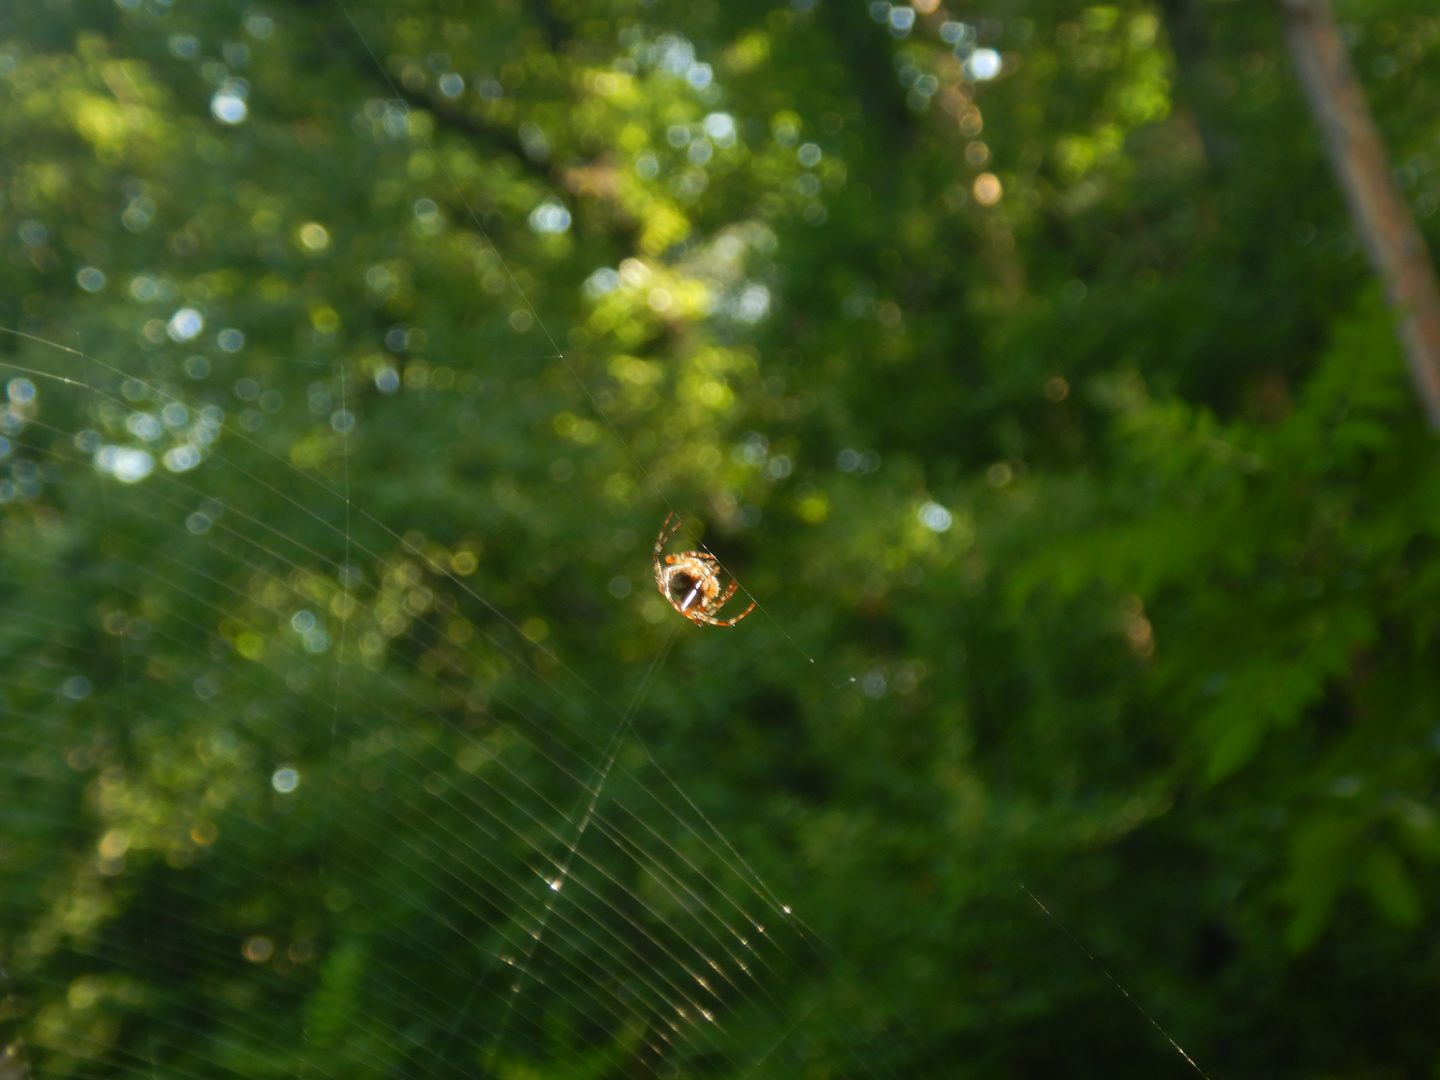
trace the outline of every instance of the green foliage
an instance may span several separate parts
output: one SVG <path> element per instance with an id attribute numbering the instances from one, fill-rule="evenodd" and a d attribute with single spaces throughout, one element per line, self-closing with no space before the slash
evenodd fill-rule
<path id="1" fill-rule="evenodd" d="M 859 3 L 272 3 L 70 0 L 0 14 L 0 433 L 0 881 L 0 1075 L 967 1076 L 1143 1076 L 1185 1067 L 1024 895 L 1029 888 L 1212 1076 L 1423 1075 L 1434 1069 L 1437 744 L 1440 476 L 1398 349 L 1288 74 L 1275 13 L 1261 4 L 999 4 L 930 13 Z M 1346 4 L 1348 34 L 1421 227 L 1440 221 L 1433 110 L 1440 22 L 1418 1 Z M 691 627 L 650 587 L 650 538 L 673 508 L 762 606 L 732 631 Z"/>

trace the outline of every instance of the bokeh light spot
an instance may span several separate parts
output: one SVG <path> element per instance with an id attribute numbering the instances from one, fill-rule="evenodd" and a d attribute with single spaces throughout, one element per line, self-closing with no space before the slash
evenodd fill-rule
<path id="1" fill-rule="evenodd" d="M 1001 200 L 1003 194 L 1003 190 L 1000 180 L 992 173 L 987 172 L 979 175 L 975 180 L 972 187 L 972 194 L 976 202 L 983 206 L 993 206 Z"/>
<path id="2" fill-rule="evenodd" d="M 925 527 L 937 533 L 949 530 L 953 523 L 953 517 L 949 510 L 937 503 L 930 501 L 922 505 L 918 512 L 918 518 Z"/>

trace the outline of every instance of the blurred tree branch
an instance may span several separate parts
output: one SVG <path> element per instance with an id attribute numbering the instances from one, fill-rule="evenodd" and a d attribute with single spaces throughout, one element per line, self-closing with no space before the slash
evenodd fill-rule
<path id="1" fill-rule="evenodd" d="M 434 95 L 412 91 L 392 81 L 390 88 L 409 108 L 427 111 L 444 125 L 493 151 L 513 157 L 520 166 L 533 175 L 548 182 L 554 181 L 551 168 L 527 154 L 522 140 L 511 130 L 487 124 L 472 113 L 459 106 L 445 102 Z"/>
<path id="2" fill-rule="evenodd" d="M 1297 75 L 1325 140 L 1327 152 L 1371 261 L 1384 285 L 1386 298 L 1399 320 L 1397 328 L 1416 387 L 1432 428 L 1440 429 L 1440 286 L 1428 251 L 1409 208 L 1392 182 L 1386 150 L 1341 36 L 1328 0 L 1281 0 L 1288 43 Z"/>
<path id="3" fill-rule="evenodd" d="M 1208 164 L 1213 168 L 1228 168 L 1234 164 L 1236 140 L 1216 118 L 1218 100 L 1223 98 L 1223 79 L 1218 66 L 1216 52 L 1203 7 L 1197 0 L 1160 0 L 1175 62 L 1177 87 L 1187 102 Z"/>

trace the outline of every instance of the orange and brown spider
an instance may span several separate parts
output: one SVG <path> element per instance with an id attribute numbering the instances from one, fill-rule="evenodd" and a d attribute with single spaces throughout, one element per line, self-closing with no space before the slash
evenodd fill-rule
<path id="1" fill-rule="evenodd" d="M 661 553 L 666 543 L 683 524 L 673 512 L 667 518 L 654 546 L 653 559 L 656 582 L 660 592 L 675 610 L 697 624 L 727 627 L 735 625 L 755 608 L 755 601 L 735 618 L 723 620 L 714 617 L 736 591 L 739 584 L 732 579 L 722 596 L 719 577 L 720 564 L 714 556 L 706 552 L 688 551 L 666 555 L 662 564 Z"/>

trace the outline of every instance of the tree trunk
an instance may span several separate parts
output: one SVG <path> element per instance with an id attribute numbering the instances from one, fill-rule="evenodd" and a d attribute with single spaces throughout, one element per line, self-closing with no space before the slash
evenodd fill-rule
<path id="1" fill-rule="evenodd" d="M 1432 428 L 1440 429 L 1440 289 L 1433 264 L 1411 212 L 1392 181 L 1386 151 L 1327 0 L 1280 0 L 1292 59 L 1312 111 L 1324 135 L 1328 155 L 1344 191 L 1351 215 L 1398 320 L 1397 328 L 1420 399 Z"/>

